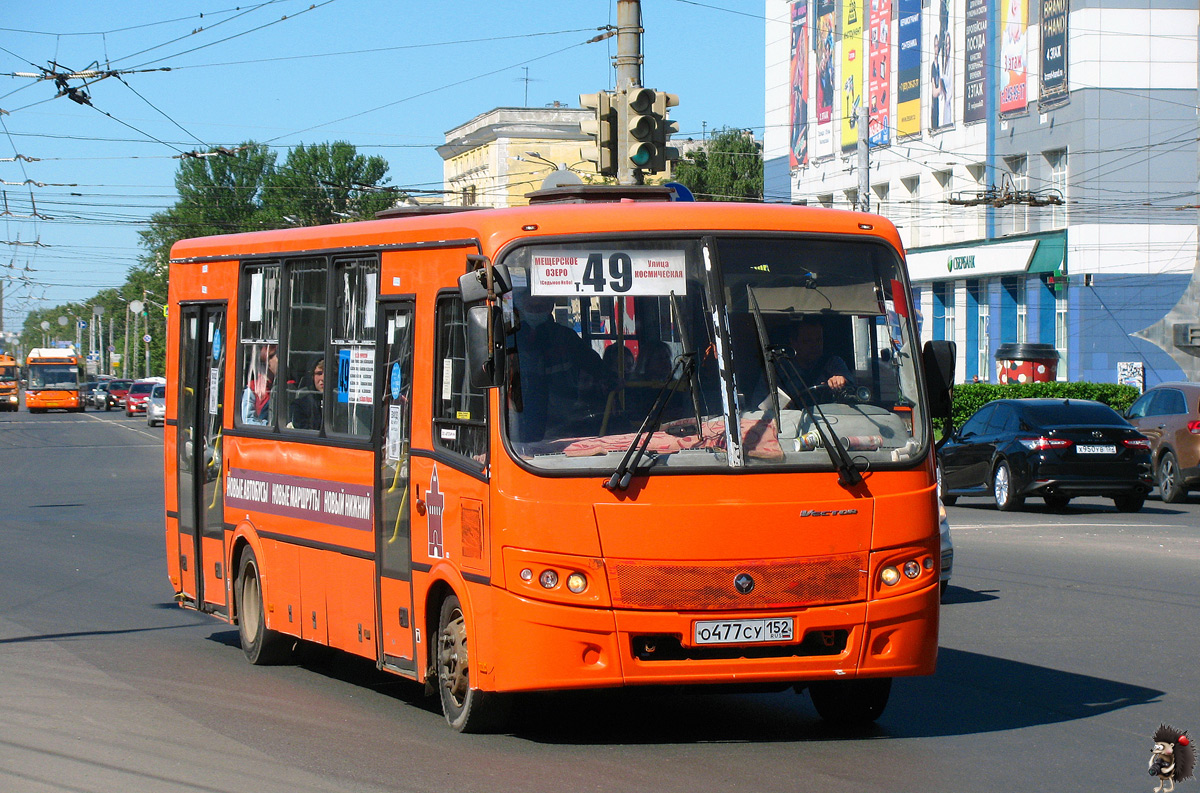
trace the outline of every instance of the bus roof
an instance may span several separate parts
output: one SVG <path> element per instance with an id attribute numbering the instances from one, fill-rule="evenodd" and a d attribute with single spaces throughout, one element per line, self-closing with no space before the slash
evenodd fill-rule
<path id="1" fill-rule="evenodd" d="M 423 242 L 460 242 L 464 245 L 478 243 L 485 255 L 493 255 L 514 239 L 584 233 L 656 232 L 759 231 L 869 235 L 886 239 L 899 251 L 904 250 L 894 225 L 884 217 L 864 213 L 777 204 L 622 201 L 615 203 L 548 204 L 437 215 L 424 215 L 321 226 L 284 229 L 181 240 L 172 248 L 172 263 L 235 259 L 303 251 L 369 249 Z"/>

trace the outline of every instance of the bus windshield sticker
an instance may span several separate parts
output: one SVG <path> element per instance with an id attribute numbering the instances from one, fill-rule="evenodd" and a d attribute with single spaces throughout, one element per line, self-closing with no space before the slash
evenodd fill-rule
<path id="1" fill-rule="evenodd" d="M 685 252 L 681 249 L 670 251 L 648 250 L 639 251 L 606 250 L 587 252 L 541 250 L 531 256 L 530 278 L 531 293 L 535 296 L 624 296 L 666 296 L 673 292 L 681 296 L 687 293 Z"/>
<path id="2" fill-rule="evenodd" d="M 377 294 L 377 273 L 369 272 L 364 274 L 366 290 L 366 298 L 364 306 L 364 327 L 372 330 L 375 326 L 375 306 Z"/>
<path id="3" fill-rule="evenodd" d="M 451 402 L 453 398 L 453 359 L 448 357 L 443 361 L 442 386 L 441 392 L 443 402 Z"/>

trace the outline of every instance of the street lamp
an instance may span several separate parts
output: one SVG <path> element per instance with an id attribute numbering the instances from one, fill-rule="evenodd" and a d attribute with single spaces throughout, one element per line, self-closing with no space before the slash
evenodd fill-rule
<path id="1" fill-rule="evenodd" d="M 132 312 L 134 315 L 134 321 L 137 322 L 137 317 L 140 316 L 144 308 L 144 303 L 140 300 L 135 299 L 127 303 L 127 312 Z M 128 356 L 128 319 L 126 325 L 126 353 Z M 130 377 L 131 367 L 127 364 L 127 368 L 125 374 L 126 377 Z M 135 325 L 135 334 L 136 332 L 136 323 Z"/>

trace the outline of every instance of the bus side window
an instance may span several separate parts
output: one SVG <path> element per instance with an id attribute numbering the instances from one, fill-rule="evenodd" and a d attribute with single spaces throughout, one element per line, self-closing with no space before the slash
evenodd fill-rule
<path id="1" fill-rule="evenodd" d="M 436 304 L 437 344 L 435 363 L 433 417 L 433 442 L 439 448 L 469 458 L 480 465 L 486 464 L 488 435 L 486 390 L 471 388 L 466 363 L 466 329 L 464 308 L 461 300 L 456 294 L 441 296 Z"/>
<path id="2" fill-rule="evenodd" d="M 280 285 L 280 267 L 278 263 L 246 266 L 243 275 L 241 306 L 240 358 L 241 366 L 239 385 L 241 389 L 237 422 L 241 426 L 271 426 L 275 424 L 276 382 L 279 364 L 278 357 Z"/>
<path id="3" fill-rule="evenodd" d="M 286 270 L 288 286 L 286 352 L 283 359 L 286 387 L 282 390 L 284 423 L 287 428 L 320 430 L 323 424 L 322 409 L 324 390 L 317 391 L 317 381 L 323 371 L 326 352 L 327 280 L 328 267 L 325 258 L 288 261 Z"/>
<path id="4" fill-rule="evenodd" d="M 335 378 L 332 383 L 332 400 L 326 404 L 327 425 L 331 432 L 368 438 L 373 431 L 376 327 L 376 309 L 379 263 L 374 257 L 335 260 L 332 326 L 332 348 L 328 367 Z"/>

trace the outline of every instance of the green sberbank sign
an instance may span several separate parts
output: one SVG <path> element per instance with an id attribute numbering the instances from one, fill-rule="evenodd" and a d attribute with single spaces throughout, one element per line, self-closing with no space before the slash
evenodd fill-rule
<path id="1" fill-rule="evenodd" d="M 952 256 L 948 258 L 946 266 L 948 272 L 952 272 L 964 270 L 973 270 L 976 266 L 975 255 L 966 255 Z"/>

